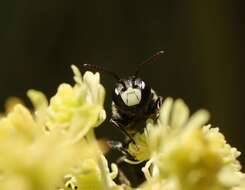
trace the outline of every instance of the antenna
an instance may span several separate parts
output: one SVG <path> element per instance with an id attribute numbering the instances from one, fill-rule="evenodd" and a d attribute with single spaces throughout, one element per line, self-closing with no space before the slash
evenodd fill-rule
<path id="1" fill-rule="evenodd" d="M 164 52 L 165 51 L 160 51 L 156 53 L 144 61 L 140 64 L 139 64 L 134 76 L 138 76 L 139 73 L 141 69 L 144 65 L 149 64 L 153 62 L 161 56 Z"/>
<path id="2" fill-rule="evenodd" d="M 108 74 L 112 76 L 117 80 L 119 81 L 120 79 L 120 77 L 115 73 L 107 69 L 97 65 L 87 64 L 83 64 L 83 67 L 86 68 L 91 69 L 96 71 L 100 71 L 104 73 Z"/>

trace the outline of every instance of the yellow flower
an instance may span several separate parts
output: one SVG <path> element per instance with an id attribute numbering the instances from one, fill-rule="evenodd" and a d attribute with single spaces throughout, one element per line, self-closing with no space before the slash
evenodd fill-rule
<path id="1" fill-rule="evenodd" d="M 76 82 L 74 86 L 67 84 L 62 84 L 59 86 L 57 94 L 51 98 L 50 104 L 48 110 L 49 119 L 47 125 L 49 129 L 56 127 L 69 129 L 67 130 L 75 136 L 82 137 L 90 130 L 88 129 L 99 126 L 105 119 L 106 115 L 103 106 L 105 94 L 105 91 L 103 87 L 100 83 L 100 78 L 99 73 L 94 74 L 90 72 L 86 72 L 82 78 L 80 71 L 74 66 L 72 66 L 75 76 L 74 78 Z"/>
<path id="2" fill-rule="evenodd" d="M 39 133 L 40 128 L 39 127 L 35 122 L 30 112 L 23 106 L 19 104 L 15 106 L 11 112 L 5 117 L 3 117 L 0 121 L 0 139 L 1 141 L 11 139 L 16 135 L 24 141 L 33 141 L 34 139 Z"/>
<path id="3" fill-rule="evenodd" d="M 112 173 L 110 173 L 107 163 L 100 150 L 93 133 L 93 128 L 98 126 L 105 118 L 105 113 L 103 106 L 105 93 L 104 89 L 100 83 L 98 73 L 94 74 L 90 72 L 86 72 L 83 78 L 76 67 L 72 66 L 75 76 L 76 85 L 72 86 L 68 84 L 61 84 L 56 95 L 51 100 L 48 106 L 48 101 L 43 93 L 35 90 L 29 90 L 27 94 L 31 100 L 34 106 L 34 114 L 22 105 L 18 105 L 11 109 L 7 116 L 3 116 L 0 120 L 0 187 L 1 190 L 17 189 L 20 190 L 41 190 L 70 189 L 66 186 L 71 184 L 71 187 L 79 186 L 80 189 L 85 189 L 118 190 L 122 188 L 116 185 L 113 180 L 117 174 L 117 167 L 112 164 Z M 63 181 L 64 176 L 67 176 L 67 173 L 71 173 L 72 179 Z"/>
<path id="4" fill-rule="evenodd" d="M 81 147 L 84 147 L 86 151 L 83 155 L 81 161 L 77 162 L 75 167 L 71 169 L 70 173 L 64 177 L 66 178 L 64 187 L 60 189 L 66 189 L 66 190 L 70 189 L 74 190 L 75 189 L 98 190 L 123 190 L 121 186 L 118 185 L 112 180 L 117 176 L 118 170 L 116 165 L 114 164 L 111 165 L 112 172 L 109 171 L 108 163 L 106 159 L 102 154 L 95 139 L 94 135 L 91 130 L 86 137 L 86 141 L 84 138 L 80 143 Z"/>
<path id="5" fill-rule="evenodd" d="M 68 138 L 64 134 L 57 131 L 54 133 L 47 134 L 43 132 L 42 128 L 33 118 L 30 112 L 22 105 L 17 105 L 7 116 L 0 121 L 0 169 L 1 171 L 0 188 L 2 190 L 16 189 L 21 190 L 54 190 L 61 182 L 62 176 L 73 167 L 78 160 L 79 156 L 82 152 L 78 144 L 72 144 Z"/>
<path id="6" fill-rule="evenodd" d="M 244 190 L 245 188 L 245 175 L 243 174 L 241 182 L 237 187 L 232 188 L 232 190 Z"/>
<path id="7" fill-rule="evenodd" d="M 189 118 L 189 110 L 183 101 L 184 100 L 179 99 L 175 101 L 171 98 L 166 98 L 161 107 L 159 117 L 157 121 L 157 125 L 155 125 L 151 119 L 147 119 L 147 125 L 142 134 L 138 133 L 133 137 L 136 144 L 130 143 L 128 149 L 129 153 L 135 157 L 139 162 L 142 161 L 149 160 L 151 155 L 152 151 L 157 149 L 159 144 L 164 136 L 168 130 L 176 130 L 180 128 L 191 126 L 193 125 L 197 127 L 200 127 L 208 121 L 209 115 L 206 110 L 200 110 L 194 114 Z M 161 126 L 161 132 L 154 129 L 159 127 Z M 154 135 L 152 134 L 150 133 L 154 133 Z M 149 135 L 151 134 L 151 138 Z"/>
<path id="8" fill-rule="evenodd" d="M 47 113 L 48 105 L 48 101 L 46 97 L 42 92 L 36 90 L 30 89 L 32 90 L 28 90 L 27 95 L 31 101 L 34 107 L 34 115 L 37 122 L 41 125 L 45 126 L 46 122 L 48 118 Z"/>
<path id="9" fill-rule="evenodd" d="M 120 187 L 121 186 L 117 186 L 113 181 L 113 178 L 115 178 L 114 173 L 110 174 L 108 166 L 107 161 L 102 155 L 99 157 L 97 157 L 97 159 L 93 158 L 89 158 L 84 160 L 81 160 L 80 164 L 77 168 L 75 172 L 73 174 L 75 180 L 76 178 L 76 185 L 79 189 L 94 190 L 113 190 Z M 113 167 L 115 174 L 117 174 L 117 168 L 114 164 Z"/>
<path id="10" fill-rule="evenodd" d="M 171 98 L 167 98 L 161 107 L 159 120 L 158 120 L 156 125 L 149 123 L 147 127 L 151 129 L 148 136 L 149 146 L 151 153 L 150 159 L 143 170 L 148 180 L 142 188 L 144 189 L 152 189 L 153 186 L 159 187 L 159 189 L 180 190 L 230 190 L 235 187 L 238 187 L 241 182 L 243 174 L 240 171 L 240 164 L 236 159 L 240 154 L 237 150 L 226 143 L 223 135 L 219 132 L 217 128 L 210 128 L 210 126 L 203 126 L 208 120 L 209 114 L 204 110 L 197 111 L 196 113 L 189 117 L 189 110 L 182 100 L 173 101 Z"/>
<path id="11" fill-rule="evenodd" d="M 23 101 L 19 98 L 17 97 L 9 97 L 6 101 L 4 106 L 5 108 L 5 112 L 8 113 L 12 111 L 17 104 L 21 104 L 24 105 Z"/>
<path id="12" fill-rule="evenodd" d="M 150 159 L 151 154 L 149 138 L 149 132 L 151 129 L 151 128 L 147 126 L 142 134 L 140 133 L 136 133 L 133 138 L 135 142 L 136 143 L 130 143 L 128 147 L 128 152 L 138 161 L 133 161 L 125 159 L 126 162 L 133 164 L 137 164 L 139 163 Z M 149 120 L 148 123 L 150 122 Z"/>
<path id="13" fill-rule="evenodd" d="M 176 185 L 176 183 L 170 181 L 166 181 L 154 179 L 155 180 L 147 181 L 147 183 L 145 183 L 139 188 L 136 190 L 182 190 L 181 188 Z"/>

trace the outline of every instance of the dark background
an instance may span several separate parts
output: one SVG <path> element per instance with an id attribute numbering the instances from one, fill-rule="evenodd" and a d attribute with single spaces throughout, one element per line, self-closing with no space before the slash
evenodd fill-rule
<path id="1" fill-rule="evenodd" d="M 211 111 L 213 126 L 218 126 L 225 135 L 229 143 L 236 147 L 244 153 L 239 159 L 245 164 L 245 145 L 244 106 L 245 98 L 244 80 L 245 42 L 244 38 L 245 30 L 243 15 L 244 7 L 239 1 L 233 0 L 154 0 L 150 1 L 138 0 L 96 0 L 2 0 L 0 4 L 0 100 L 1 110 L 7 97 L 15 95 L 25 99 L 26 89 L 33 88 L 44 91 L 49 97 L 55 93 L 59 83 L 72 81 L 72 73 L 70 69 L 70 64 L 75 64 L 80 67 L 85 63 L 97 64 L 109 68 L 122 76 L 126 76 L 134 72 L 137 64 L 159 50 L 166 50 L 165 55 L 154 64 L 146 66 L 141 73 L 141 77 L 150 82 L 153 88 L 164 97 L 169 96 L 183 98 L 193 111 L 203 107 Z M 108 93 L 105 105 L 109 111 L 110 91 L 113 87 L 114 81 L 108 76 L 102 75 L 102 81 L 106 88 Z M 106 134 L 118 133 L 113 129 L 105 126 Z"/>

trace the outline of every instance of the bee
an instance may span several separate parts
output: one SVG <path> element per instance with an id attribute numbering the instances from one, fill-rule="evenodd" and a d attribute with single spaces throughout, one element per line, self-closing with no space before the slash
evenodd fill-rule
<path id="1" fill-rule="evenodd" d="M 135 160 L 132 155 L 129 154 L 127 150 L 127 145 L 131 142 L 135 143 L 133 136 L 137 133 L 143 131 L 146 123 L 146 120 L 150 118 L 156 120 L 159 114 L 159 109 L 162 103 L 163 99 L 162 97 L 157 95 L 156 93 L 151 87 L 149 83 L 139 77 L 139 74 L 143 66 L 152 63 L 164 53 L 163 51 L 159 51 L 149 58 L 140 64 L 138 66 L 134 74 L 126 78 L 121 78 L 115 73 L 102 67 L 95 65 L 88 64 L 84 64 L 84 67 L 93 70 L 99 71 L 110 75 L 115 78 L 117 82 L 116 82 L 114 90 L 112 92 L 112 115 L 110 121 L 113 125 L 119 129 L 125 134 L 126 138 L 124 143 L 117 141 L 110 141 L 109 143 L 111 147 L 117 149 L 130 159 Z"/>

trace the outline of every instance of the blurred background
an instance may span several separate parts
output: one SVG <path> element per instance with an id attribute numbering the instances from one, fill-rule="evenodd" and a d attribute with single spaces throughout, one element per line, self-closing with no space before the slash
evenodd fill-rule
<path id="1" fill-rule="evenodd" d="M 138 64 L 159 50 L 167 51 L 155 64 L 145 66 L 141 73 L 141 77 L 148 81 L 157 92 L 164 97 L 170 96 L 183 98 L 193 111 L 203 107 L 211 111 L 212 116 L 211 121 L 214 126 L 219 126 L 230 144 L 243 152 L 240 159 L 245 166 L 245 125 L 244 116 L 245 90 L 244 86 L 245 76 L 244 70 L 245 54 L 245 24 L 243 16 L 244 7 L 239 0 L 184 0 L 180 1 L 172 0 L 155 0 L 151 1 L 137 0 L 109 0 L 105 1 L 95 0 L 6 0 L 0 2 L 0 21 L 1 25 L 0 34 L 0 100 L 1 110 L 4 110 L 4 101 L 10 96 L 17 96 L 23 98 L 27 103 L 26 94 L 27 89 L 33 88 L 44 91 L 49 97 L 55 94 L 58 84 L 65 82 L 72 82 L 72 73 L 69 65 L 74 64 L 82 68 L 82 64 L 87 63 L 101 65 L 114 71 L 124 78 L 134 72 Z M 106 106 L 109 116 L 111 98 L 110 93 L 115 82 L 110 76 L 102 75 L 102 81 L 107 91 Z M 119 134 L 117 130 L 110 127 L 106 123 L 104 127 L 98 131 L 99 136 Z"/>

